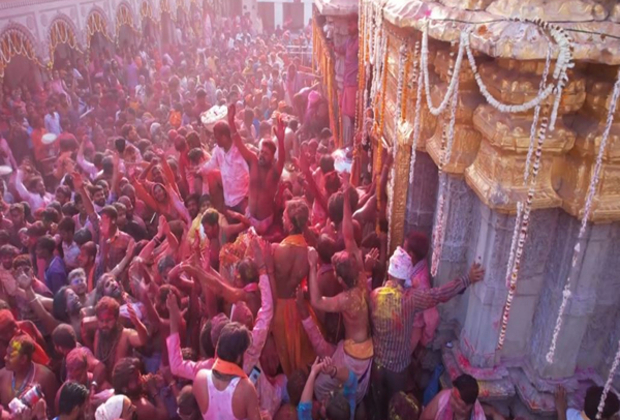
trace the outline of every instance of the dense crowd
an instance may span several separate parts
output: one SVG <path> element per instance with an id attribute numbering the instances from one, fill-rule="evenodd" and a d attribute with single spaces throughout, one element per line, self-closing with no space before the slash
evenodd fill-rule
<path id="1" fill-rule="evenodd" d="M 437 307 L 485 277 L 478 263 L 456 280 L 432 289 L 427 263 L 429 240 L 423 233 L 413 232 L 390 254 L 387 243 L 386 188 L 390 152 L 382 160 L 387 163 L 377 178 L 351 176 L 346 153 L 337 152 L 329 125 L 328 104 L 306 60 L 286 50 L 293 34 L 258 35 L 247 18 L 216 19 L 203 37 L 179 28 L 179 45 L 160 47 L 146 40 L 92 53 L 88 64 L 81 60 L 60 62 L 44 86 L 4 86 L 1 107 L 0 170 L 4 173 L 0 198 L 0 386 L 2 419 L 201 419 L 417 419 L 432 420 L 503 419 L 502 413 L 478 402 L 479 384 L 466 373 L 453 381 L 453 388 L 439 391 L 437 376 L 423 392 L 414 380 L 425 347 L 432 343 L 439 323 Z M 345 93 L 341 101 L 350 135 L 354 122 L 357 40 L 356 18 L 350 20 L 348 41 L 335 49 L 345 55 Z M 559 414 L 574 420 L 582 414 L 594 420 L 602 389 L 591 389 L 583 412 L 567 410 L 564 390 L 558 393 Z M 612 392 L 606 402 L 604 419 L 618 412 L 618 400 Z M 304 32 L 294 41 L 303 44 Z"/>

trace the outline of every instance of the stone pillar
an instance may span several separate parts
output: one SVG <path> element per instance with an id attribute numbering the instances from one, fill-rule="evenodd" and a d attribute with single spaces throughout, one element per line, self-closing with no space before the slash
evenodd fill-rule
<path id="1" fill-rule="evenodd" d="M 581 221 L 561 212 L 545 274 L 546 279 L 534 317 L 529 358 L 539 376 L 546 379 L 557 379 L 572 376 L 575 372 L 580 346 L 586 333 L 590 318 L 597 305 L 597 287 L 602 278 L 608 273 L 603 261 L 613 242 L 614 238 L 608 225 L 590 225 L 581 246 L 582 251 L 576 265 L 572 267 L 573 248 L 576 241 Z M 569 273 L 573 280 L 572 296 L 565 311 L 562 328 L 558 337 L 554 362 L 550 364 L 545 359 L 552 338 L 559 307 L 562 299 L 562 290 Z"/>
<path id="2" fill-rule="evenodd" d="M 473 287 L 470 293 L 466 317 L 460 339 L 461 349 L 473 367 L 493 368 L 502 356 L 511 358 L 523 356 L 527 349 L 527 339 L 531 331 L 532 316 L 538 302 L 538 295 L 545 278 L 543 270 L 555 230 L 557 211 L 543 210 L 559 206 L 561 202 L 552 185 L 552 170 L 555 163 L 573 146 L 575 135 L 559 118 L 554 132 L 549 133 L 544 145 L 540 170 L 537 180 L 533 208 L 542 210 L 532 212 L 529 231 L 509 320 L 504 348 L 500 354 L 496 352 L 502 313 L 508 290 L 506 283 L 506 271 L 515 221 L 514 214 L 517 202 L 524 201 L 529 187 L 522 184 L 533 116 L 533 112 L 515 115 L 501 113 L 485 103 L 476 109 L 473 116 L 473 125 L 482 135 L 480 147 L 473 163 L 465 171 L 466 182 L 480 198 L 480 226 L 473 234 L 471 248 L 475 253 L 469 260 L 480 260 L 487 270 L 484 283 Z M 491 93 L 502 102 L 518 104 L 535 96 L 544 65 L 540 62 L 518 62 L 511 60 L 498 59 L 481 65 L 481 74 Z M 578 73 L 571 80 L 561 104 L 560 114 L 575 111 L 583 104 L 585 85 L 583 79 Z"/>

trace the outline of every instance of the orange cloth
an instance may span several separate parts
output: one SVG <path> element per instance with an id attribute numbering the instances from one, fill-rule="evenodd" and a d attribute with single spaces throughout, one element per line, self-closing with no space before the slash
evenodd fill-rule
<path id="1" fill-rule="evenodd" d="M 306 247 L 307 243 L 303 235 L 304 234 L 297 234 L 295 235 L 291 235 L 285 238 L 281 243 L 281 245 L 289 245 L 293 246 Z"/>
<path id="2" fill-rule="evenodd" d="M 247 378 L 246 374 L 241 367 L 233 363 L 222 360 L 218 358 L 215 361 L 212 369 L 222 374 L 228 375 L 232 375 L 237 376 L 241 378 Z"/>
<path id="3" fill-rule="evenodd" d="M 311 343 L 303 327 L 299 313 L 296 304 L 296 299 L 277 299 L 273 321 L 273 326 L 272 331 L 278 353 L 283 370 L 286 376 L 288 376 L 297 370 L 303 370 L 307 373 L 309 365 L 315 360 L 316 356 Z M 310 307 L 309 309 L 311 316 L 318 325 L 318 322 L 314 313 Z"/>

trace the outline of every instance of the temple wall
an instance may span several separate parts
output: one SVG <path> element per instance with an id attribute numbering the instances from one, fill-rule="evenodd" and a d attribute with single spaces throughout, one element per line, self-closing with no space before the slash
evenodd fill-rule
<path id="1" fill-rule="evenodd" d="M 553 391 L 559 380 L 576 396 L 575 405 L 586 387 L 594 383 L 603 384 L 620 339 L 620 258 L 620 223 L 614 222 L 619 216 L 620 171 L 615 168 L 620 159 L 620 121 L 613 124 L 591 217 L 577 263 L 572 267 L 573 249 L 577 240 L 586 195 L 607 113 L 616 67 L 577 63 L 562 99 L 557 129 L 545 139 L 526 241 L 503 349 L 497 350 L 502 315 L 508 291 L 506 272 L 515 224 L 516 204 L 525 200 L 529 188 L 522 183 L 534 112 L 513 115 L 503 114 L 489 106 L 480 95 L 467 63 L 461 71 L 453 154 L 440 176 L 439 168 L 444 145 L 442 137 L 449 111 L 436 118 L 430 117 L 423 98 L 421 130 L 412 185 L 408 185 L 404 223 L 405 231 L 418 230 L 432 237 L 441 176 L 447 176 L 444 206 L 445 234 L 435 287 L 464 274 L 473 261 L 480 261 L 486 269 L 485 279 L 448 303 L 440 305 L 441 329 L 453 330 L 457 338 L 454 350 L 442 349 L 448 373 L 468 372 L 478 378 L 487 398 L 511 398 L 516 394 L 532 412 L 547 414 L 554 412 Z M 504 102 L 521 103 L 534 97 L 545 64 L 540 60 L 524 61 L 497 59 L 481 55 L 477 57 L 483 79 L 494 96 Z M 406 41 L 410 48 L 420 36 L 418 31 L 410 31 L 407 39 L 400 28 L 387 27 L 395 35 L 390 38 L 385 119 L 381 132 L 389 145 L 399 140 L 393 117 L 396 103 L 399 46 Z M 454 56 L 449 54 L 450 44 L 431 41 L 429 56 L 432 99 L 436 105 L 445 93 Z M 553 364 L 546 359 L 569 271 L 573 279 L 572 295 L 563 319 Z M 407 121 L 413 122 L 415 81 L 409 80 Z M 408 183 L 408 179 L 397 179 L 395 183 Z M 400 226 L 393 219 L 390 226 Z"/>

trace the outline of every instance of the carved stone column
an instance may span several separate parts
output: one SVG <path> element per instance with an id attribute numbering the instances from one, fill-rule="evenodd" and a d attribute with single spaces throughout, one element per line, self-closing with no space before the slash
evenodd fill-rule
<path id="1" fill-rule="evenodd" d="M 530 130 L 533 118 L 533 110 L 522 114 L 514 114 L 502 113 L 488 104 L 479 106 L 474 113 L 473 124 L 482 134 L 483 139 L 474 163 L 466 169 L 466 179 L 468 184 L 489 208 L 506 213 L 516 213 L 516 203 L 525 200 L 528 188 L 523 185 L 523 176 L 530 139 Z M 520 104 L 533 98 L 537 95 L 540 78 L 544 68 L 544 62 L 540 61 L 527 62 L 505 59 L 499 59 L 480 65 L 480 73 L 491 94 L 503 103 Z M 565 126 L 560 116 L 554 132 L 548 133 L 543 148 L 541 166 L 537 181 L 533 205 L 533 209 L 560 207 L 561 200 L 554 190 L 551 177 L 553 165 L 574 146 L 575 133 Z M 563 115 L 575 111 L 581 107 L 585 99 L 585 80 L 578 71 L 570 73 L 570 80 L 563 94 L 559 113 Z M 547 98 L 547 104 L 552 104 L 552 98 Z M 540 114 L 546 114 L 544 108 Z"/>
<path id="2" fill-rule="evenodd" d="M 599 75 L 597 79 L 588 81 L 585 104 L 574 117 L 571 128 L 577 133 L 575 146 L 556 167 L 553 175 L 559 187 L 558 193 L 562 200 L 563 209 L 580 220 L 583 216 L 586 197 L 605 126 L 610 103 L 610 96 L 617 73 L 617 67 L 590 65 L 587 73 Z M 592 212 L 589 220 L 595 222 L 606 222 L 620 219 L 620 108 L 617 108 L 614 122 L 608 139 L 599 183 L 593 203 Z"/>

